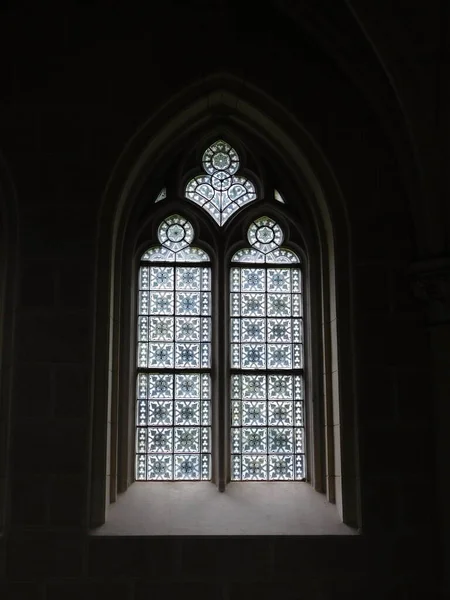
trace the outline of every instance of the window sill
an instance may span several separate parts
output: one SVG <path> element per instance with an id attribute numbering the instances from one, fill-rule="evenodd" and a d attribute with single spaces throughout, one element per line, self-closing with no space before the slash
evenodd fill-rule
<path id="1" fill-rule="evenodd" d="M 355 535 L 356 531 L 341 522 L 335 506 L 328 503 L 325 497 L 312 489 L 309 484 L 296 482 L 276 483 L 255 482 L 249 483 L 232 483 L 228 485 L 225 493 L 219 493 L 214 485 L 208 482 L 187 483 L 189 482 L 153 483 L 135 483 L 109 507 L 106 523 L 92 531 L 93 535 L 111 536 L 116 535 L 194 536 L 221 535 L 275 535 L 279 536 L 294 535 Z"/>

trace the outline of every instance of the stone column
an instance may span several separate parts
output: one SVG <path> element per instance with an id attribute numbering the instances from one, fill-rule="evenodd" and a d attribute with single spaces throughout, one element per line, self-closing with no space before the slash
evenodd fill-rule
<path id="1" fill-rule="evenodd" d="M 438 529 L 436 533 L 439 547 L 440 590 L 444 598 L 450 595 L 450 405 L 450 258 L 441 258 L 414 264 L 410 271 L 413 277 L 415 295 L 425 303 L 428 324 L 430 345 L 430 366 L 432 378 L 432 393 L 434 417 L 435 463 L 437 510 L 435 523 Z"/>

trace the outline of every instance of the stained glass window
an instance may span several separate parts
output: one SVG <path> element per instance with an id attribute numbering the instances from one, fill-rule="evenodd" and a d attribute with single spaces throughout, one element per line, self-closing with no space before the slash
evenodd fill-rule
<path id="1" fill-rule="evenodd" d="M 165 187 L 161 189 L 155 200 L 155 203 L 159 202 L 165 199 L 167 195 L 167 191 Z"/>
<path id="2" fill-rule="evenodd" d="M 248 229 L 249 246 L 234 253 L 230 274 L 231 340 L 231 418 L 232 480 L 303 480 L 305 476 L 305 459 L 302 310 L 300 258 L 290 249 L 281 247 L 284 236 L 280 225 L 266 216 L 255 220 Z"/>
<path id="3" fill-rule="evenodd" d="M 194 236 L 193 226 L 182 216 L 173 215 L 161 222 L 158 231 L 159 246 L 152 247 L 142 255 L 139 272 L 137 377 L 136 432 L 136 480 L 209 480 L 211 476 L 211 274 L 207 252 L 191 246 Z"/>
<path id="4" fill-rule="evenodd" d="M 283 204 L 285 203 L 285 201 L 282 196 L 278 191 L 279 190 L 274 190 L 274 199 L 279 202 Z"/>
<path id="5" fill-rule="evenodd" d="M 235 149 L 223 140 L 218 140 L 209 146 L 203 155 L 202 166 L 205 173 L 195 177 L 188 182 L 185 193 L 186 197 L 205 209 L 219 225 L 223 225 L 231 215 L 241 207 L 256 199 L 256 192 L 254 184 L 246 177 L 237 175 L 240 164 L 239 157 Z"/>

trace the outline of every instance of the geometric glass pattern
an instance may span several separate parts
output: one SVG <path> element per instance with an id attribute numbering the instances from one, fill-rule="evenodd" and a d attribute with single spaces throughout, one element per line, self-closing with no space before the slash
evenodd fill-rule
<path id="1" fill-rule="evenodd" d="M 256 192 L 254 184 L 245 177 L 236 175 L 239 168 L 239 158 L 236 150 L 223 140 L 218 140 L 205 151 L 202 160 L 202 165 L 205 173 L 197 176 L 190 180 L 187 184 L 185 192 L 186 197 L 205 209 L 221 227 L 230 216 L 236 212 L 239 208 L 256 199 Z"/>
<path id="2" fill-rule="evenodd" d="M 194 237 L 193 227 L 183 216 L 173 215 L 163 220 L 158 229 L 159 247 L 152 247 L 142 255 L 139 272 L 138 312 L 137 325 L 138 329 L 136 431 L 136 480 L 210 480 L 211 473 L 211 272 L 207 253 L 190 245 Z"/>
<path id="3" fill-rule="evenodd" d="M 304 421 L 302 305 L 300 260 L 292 250 L 280 248 L 284 236 L 280 226 L 268 217 L 261 217 L 251 224 L 248 231 L 250 247 L 235 253 L 232 262 L 245 264 L 230 268 L 231 346 L 231 450 L 232 480 L 305 480 L 305 432 Z"/>

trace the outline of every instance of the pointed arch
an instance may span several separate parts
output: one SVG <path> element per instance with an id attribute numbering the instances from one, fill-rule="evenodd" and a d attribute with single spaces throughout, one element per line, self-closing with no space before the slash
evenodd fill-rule
<path id="1" fill-rule="evenodd" d="M 290 198 L 297 203 L 305 228 L 306 245 L 315 265 L 308 275 L 316 295 L 309 302 L 315 328 L 313 334 L 318 341 L 311 360 L 323 365 L 323 374 L 317 371 L 313 384 L 315 437 L 323 452 L 316 453 L 311 470 L 311 482 L 318 491 L 326 492 L 329 500 L 336 503 L 342 519 L 348 524 L 359 525 L 359 505 L 355 371 L 353 341 L 351 274 L 352 270 L 350 230 L 345 203 L 333 172 L 318 145 L 296 119 L 265 93 L 239 79 L 223 74 L 200 81 L 176 96 L 142 127 L 130 141 L 117 162 L 107 186 L 98 216 L 96 298 L 92 406 L 90 513 L 92 527 L 104 523 L 107 504 L 115 499 L 116 490 L 124 491 L 131 482 L 129 459 L 119 451 L 130 432 L 130 409 L 120 398 L 127 395 L 126 384 L 120 374 L 120 356 L 127 356 L 127 323 L 122 311 L 124 299 L 122 290 L 127 287 L 127 274 L 124 270 L 128 232 L 137 225 L 143 190 L 148 181 L 154 182 L 153 199 L 163 185 L 160 175 L 171 156 L 193 139 L 214 128 L 219 121 L 261 147 L 280 168 L 286 179 Z M 111 429 L 119 421 L 117 435 L 111 435 Z M 336 280 L 342 272 L 344 276 L 337 287 Z"/>

